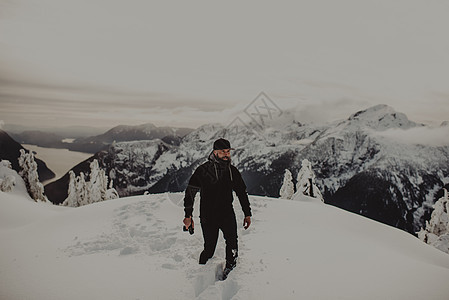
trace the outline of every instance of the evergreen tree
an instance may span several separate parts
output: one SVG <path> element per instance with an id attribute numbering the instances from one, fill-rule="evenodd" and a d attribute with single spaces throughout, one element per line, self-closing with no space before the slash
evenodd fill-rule
<path id="1" fill-rule="evenodd" d="M 280 191 L 280 197 L 284 199 L 292 199 L 292 197 L 294 193 L 294 185 L 292 180 L 292 176 L 291 172 L 287 169 L 286 168 L 284 175 L 283 183 L 281 188 Z"/>
<path id="2" fill-rule="evenodd" d="M 106 186 L 102 177 L 102 171 L 99 166 L 98 162 L 95 158 L 90 164 L 90 172 L 88 185 L 89 197 L 89 204 L 91 203 L 103 201 L 106 188 Z"/>
<path id="3" fill-rule="evenodd" d="M 80 174 L 77 178 L 76 183 L 76 190 L 78 201 L 79 206 L 81 206 L 89 204 L 89 193 L 87 188 L 87 184 L 85 180 L 84 172 L 80 172 Z"/>
<path id="4" fill-rule="evenodd" d="M 109 185 L 109 189 L 106 192 L 106 200 L 118 199 L 119 197 L 119 195 L 115 188 L 113 186 L 113 181 L 111 180 Z"/>
<path id="5" fill-rule="evenodd" d="M 98 160 L 94 159 L 90 165 L 91 172 L 89 176 L 90 178 L 88 185 L 90 194 L 90 203 L 98 202 L 106 200 L 107 182 L 108 180 L 104 170 L 102 170 L 99 166 Z"/>
<path id="6" fill-rule="evenodd" d="M 7 168 L 12 169 L 12 165 L 10 161 L 8 160 L 1 160 L 0 163 L 0 167 L 4 167 Z"/>
<path id="7" fill-rule="evenodd" d="M 312 169 L 311 162 L 306 159 L 302 160 L 302 166 L 297 176 L 296 193 L 300 193 L 305 195 L 319 199 L 324 203 L 324 199 L 321 193 L 315 183 L 315 175 Z"/>
<path id="8" fill-rule="evenodd" d="M 431 215 L 430 221 L 426 221 L 426 228 L 421 230 L 417 233 L 419 238 L 423 241 L 449 254 L 449 204 L 448 193 L 446 189 L 444 189 L 444 195 L 433 206 L 434 210 Z"/>
<path id="9" fill-rule="evenodd" d="M 7 192 L 11 192 L 13 189 L 16 183 L 16 178 L 12 175 L 5 175 L 4 178 L 0 178 L 0 191 Z M 7 160 L 1 160 L 0 163 L 0 168 L 5 168 L 12 169 L 12 167 L 11 163 Z"/>
<path id="10" fill-rule="evenodd" d="M 22 169 L 19 174 L 24 179 L 28 192 L 32 198 L 36 201 L 40 201 L 44 202 L 48 201 L 47 197 L 44 194 L 44 188 L 42 184 L 39 180 L 37 169 L 37 164 L 35 161 L 34 156 L 32 152 L 27 153 L 24 149 L 20 149 L 21 154 L 18 160 L 19 165 Z"/>
<path id="11" fill-rule="evenodd" d="M 91 162 L 90 167 L 89 181 L 85 181 L 85 176 L 82 171 L 79 176 L 75 176 L 74 172 L 70 170 L 70 179 L 68 191 L 68 196 L 63 205 L 76 207 L 107 200 L 119 198 L 118 192 L 112 187 L 113 183 L 111 180 L 109 189 L 107 189 L 107 185 L 108 179 L 104 170 L 101 169 L 97 160 L 96 159 Z"/>
<path id="12" fill-rule="evenodd" d="M 12 192 L 16 183 L 15 178 L 14 176 L 10 175 L 6 176 L 5 177 L 5 178 L 0 179 L 0 191 L 5 192 Z"/>
<path id="13" fill-rule="evenodd" d="M 69 172 L 69 179 L 68 196 L 62 204 L 62 205 L 66 206 L 75 207 L 79 206 L 79 197 L 77 192 L 76 179 L 77 181 L 75 174 L 72 169 Z"/>

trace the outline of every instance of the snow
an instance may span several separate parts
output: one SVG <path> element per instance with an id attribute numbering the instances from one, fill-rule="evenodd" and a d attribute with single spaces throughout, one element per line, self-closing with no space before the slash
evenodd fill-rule
<path id="1" fill-rule="evenodd" d="M 66 143 L 72 143 L 76 140 L 73 138 L 64 138 L 66 139 L 62 139 L 61 142 Z"/>
<path id="2" fill-rule="evenodd" d="M 29 195 L 26 188 L 25 183 L 21 176 L 15 171 L 3 165 L 0 165 L 0 178 L 7 176 L 13 176 L 15 179 L 15 185 L 10 193 L 0 192 L 0 231 L 31 224 L 41 219 L 44 219 L 54 215 L 60 208 L 49 203 L 39 202 L 41 203 L 36 203 Z"/>
<path id="3" fill-rule="evenodd" d="M 387 105 L 381 104 L 382 105 L 377 105 L 356 113 L 350 116 L 348 120 L 353 121 L 359 126 L 363 123 L 364 127 L 368 127 L 376 130 L 381 131 L 392 128 L 399 128 L 408 129 L 417 126 L 417 124 L 409 120 L 405 114 L 396 112 L 393 108 Z"/>
<path id="4" fill-rule="evenodd" d="M 1 233 L 6 232 L 11 229 L 32 224 L 40 220 L 49 218 L 55 216 L 60 211 L 65 209 L 50 204 L 41 202 L 39 203 L 35 202 L 30 198 L 11 193 L 0 192 L 0 200 L 1 204 L 0 217 L 0 237 L 2 237 Z M 2 263 L 5 254 L 2 251 L 1 258 Z M 1 238 L 2 245 L 4 242 L 3 238 Z M 2 298 L 0 293 L 0 300 Z"/>
<path id="5" fill-rule="evenodd" d="M 214 257 L 204 267 L 196 263 L 203 244 L 198 217 L 194 218 L 196 228 L 193 236 L 182 231 L 182 193 L 166 193 L 131 197 L 97 203 L 77 208 L 59 207 L 41 203 L 37 204 L 16 194 L 0 193 L 0 254 L 0 299 L 238 299 L 447 299 L 449 292 L 447 281 L 449 274 L 449 256 L 404 232 L 322 203 L 304 195 L 302 202 L 254 196 L 250 196 L 254 214 L 252 226 L 247 231 L 239 227 L 239 263 L 225 282 L 215 282 L 215 270 L 224 260 L 224 243 L 221 237 Z M 239 225 L 244 218 L 237 203 L 236 212 Z"/>

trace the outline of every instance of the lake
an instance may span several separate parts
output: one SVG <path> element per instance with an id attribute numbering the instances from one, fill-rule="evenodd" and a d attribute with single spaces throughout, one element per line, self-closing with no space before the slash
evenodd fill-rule
<path id="1" fill-rule="evenodd" d="M 45 184 L 52 182 L 58 179 L 79 163 L 94 155 L 93 154 L 73 151 L 67 149 L 45 148 L 34 145 L 24 144 L 22 146 L 27 149 L 36 152 L 35 157 L 40 159 L 46 163 L 48 168 L 53 171 L 57 175 L 53 178 L 42 183 Z"/>

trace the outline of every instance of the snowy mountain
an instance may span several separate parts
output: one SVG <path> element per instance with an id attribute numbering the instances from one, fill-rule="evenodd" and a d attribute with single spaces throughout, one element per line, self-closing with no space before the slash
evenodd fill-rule
<path id="1" fill-rule="evenodd" d="M 18 160 L 20 156 L 20 149 L 26 149 L 22 145 L 17 142 L 12 138 L 4 131 L 0 129 L 0 160 L 7 160 L 12 163 L 12 168 L 18 172 L 20 171 Z M 39 159 L 35 159 L 38 168 L 39 180 L 43 182 L 50 179 L 55 177 L 55 173 L 47 167 L 46 163 Z"/>
<path id="2" fill-rule="evenodd" d="M 432 204 L 440 197 L 442 187 L 449 184 L 449 146 L 443 137 L 449 133 L 447 127 L 433 129 L 409 120 L 406 116 L 385 105 L 378 105 L 351 115 L 348 119 L 328 124 L 302 124 L 289 118 L 279 120 L 256 132 L 253 124 L 225 127 L 219 124 L 207 124 L 185 136 L 177 146 L 159 140 L 116 143 L 107 150 L 95 155 L 115 183 L 116 188 L 122 196 L 141 194 L 145 191 L 153 193 L 183 191 L 194 169 L 206 159 L 212 148 L 213 141 L 220 137 L 228 138 L 236 149 L 231 159 L 243 175 L 250 194 L 278 197 L 285 170 L 289 169 L 295 179 L 304 158 L 309 160 L 316 175 L 316 182 L 322 193 L 326 202 L 413 233 L 420 230 L 430 216 Z M 54 202 L 59 203 L 65 200 L 48 193 L 49 198 Z M 442 142 L 430 140 L 437 129 Z M 68 185 L 61 180 L 59 190 Z"/>
<path id="3" fill-rule="evenodd" d="M 215 282 L 215 271 L 224 261 L 224 240 L 220 237 L 215 255 L 204 267 L 197 262 L 203 244 L 200 225 L 196 227 L 194 236 L 182 232 L 182 194 L 166 193 L 117 199 L 76 208 L 40 204 L 2 192 L 0 196 L 0 299 L 175 299 L 352 299 L 424 299 L 445 300 L 449 294 L 447 279 L 449 275 L 449 256 L 404 232 L 322 203 L 304 196 L 302 201 L 291 201 L 250 195 L 254 215 L 253 222 L 248 230 L 239 227 L 239 258 L 237 266 L 225 281 Z M 239 225 L 243 217 L 239 204 L 234 204 Z M 199 222 L 195 212 L 195 223 Z"/>
<path id="4" fill-rule="evenodd" d="M 408 129 L 419 125 L 409 120 L 405 114 L 396 112 L 392 107 L 385 105 L 377 105 L 370 108 L 356 113 L 350 116 L 348 120 L 347 125 L 357 126 L 361 128 L 370 128 L 374 130 L 380 131 L 395 128 Z"/>

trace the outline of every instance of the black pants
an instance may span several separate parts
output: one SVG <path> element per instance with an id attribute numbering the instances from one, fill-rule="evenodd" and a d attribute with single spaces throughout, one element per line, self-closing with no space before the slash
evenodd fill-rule
<path id="1" fill-rule="evenodd" d="M 226 243 L 226 267 L 233 268 L 236 264 L 236 260 L 238 255 L 237 234 L 237 227 L 235 215 L 231 213 L 231 215 L 225 217 L 219 218 L 201 218 L 201 225 L 203 234 L 204 242 L 204 249 L 200 255 L 199 264 L 205 264 L 214 254 L 219 234 L 219 230 L 223 231 L 223 235 Z"/>

